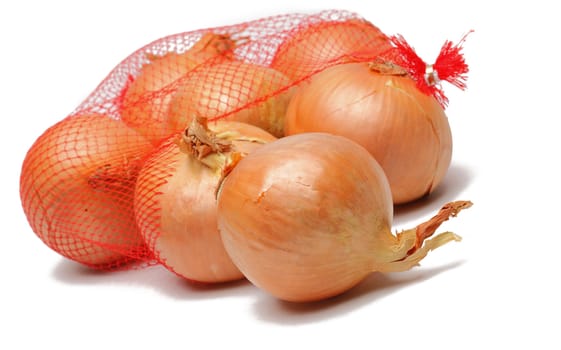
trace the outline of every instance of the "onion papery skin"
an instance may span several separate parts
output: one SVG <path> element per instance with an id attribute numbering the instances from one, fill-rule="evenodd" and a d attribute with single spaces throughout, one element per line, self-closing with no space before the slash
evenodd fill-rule
<path id="1" fill-rule="evenodd" d="M 295 82 L 307 78 L 311 75 L 331 65 L 351 62 L 358 59 L 375 57 L 392 49 L 390 39 L 377 27 L 367 21 L 359 19 L 352 19 L 344 21 L 311 23 L 298 29 L 284 42 L 279 47 L 270 65 L 273 68 L 283 73 Z"/>
<path id="2" fill-rule="evenodd" d="M 138 178 L 135 194 L 135 212 L 142 236 L 158 261 L 172 272 L 192 282 L 213 283 L 225 282 L 242 279 L 243 275 L 233 263 L 225 250 L 217 227 L 216 206 L 216 192 L 223 177 L 223 173 L 226 162 L 231 155 L 230 151 L 223 154 L 211 154 L 204 159 L 206 165 L 194 155 L 184 152 L 179 145 L 177 136 L 173 136 L 161 143 L 157 150 L 147 158 Z M 231 141 L 235 151 L 244 155 L 277 138 L 259 128 L 244 123 L 219 121 L 209 123 L 208 127 L 225 140 Z"/>
<path id="3" fill-rule="evenodd" d="M 180 131 L 186 128 L 194 117 L 199 116 L 214 120 L 222 120 L 243 122 L 260 127 L 276 137 L 284 136 L 284 120 L 289 101 L 295 89 L 291 87 L 290 80 L 283 74 L 271 68 L 254 64 L 238 61 L 232 61 L 206 67 L 193 73 L 185 84 L 181 86 L 170 102 L 168 122 L 171 130 Z"/>
<path id="4" fill-rule="evenodd" d="M 63 256 L 93 268 L 104 269 L 120 266 L 138 258 L 145 258 L 147 250 L 136 226 L 133 208 L 133 195 L 136 178 L 143 157 L 154 148 L 144 137 L 120 121 L 101 114 L 86 114 L 67 117 L 46 130 L 34 143 L 28 151 L 23 163 L 20 179 L 20 194 L 23 208 L 32 229 L 46 245 Z"/>
<path id="5" fill-rule="evenodd" d="M 385 73 L 373 68 L 372 63 L 357 62 L 333 66 L 313 76 L 308 82 L 302 83 L 292 98 L 287 111 L 285 129 L 286 136 L 307 132 L 325 132 L 345 136 L 365 147 L 374 157 L 384 170 L 389 181 L 394 204 L 404 204 L 420 198 L 434 191 L 444 178 L 451 162 L 452 154 L 452 136 L 448 119 L 442 107 L 434 97 L 422 93 L 416 88 L 415 81 L 403 74 Z"/>
<path id="6" fill-rule="evenodd" d="M 390 230 L 393 211 L 390 189 L 382 169 L 371 155 L 361 146 L 344 137 L 320 133 L 308 133 L 283 138 L 263 146 L 240 161 L 224 180 L 218 199 L 218 226 L 226 249 L 236 265 L 252 283 L 282 300 L 302 302 L 324 299 L 342 293 L 361 281 L 377 267 L 392 259 L 391 249 L 386 250 L 394 240 Z"/>

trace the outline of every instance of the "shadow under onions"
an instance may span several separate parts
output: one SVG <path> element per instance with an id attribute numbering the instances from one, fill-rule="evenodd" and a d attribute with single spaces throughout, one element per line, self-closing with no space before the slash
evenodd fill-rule
<path id="1" fill-rule="evenodd" d="M 399 205 L 394 207 L 393 227 L 408 225 L 403 228 L 412 228 L 421 223 L 421 219 L 434 215 L 443 205 L 449 202 L 459 200 L 472 200 L 469 198 L 458 198 L 463 192 L 472 182 L 475 176 L 472 170 L 460 164 L 452 163 L 445 177 L 439 186 L 429 195 L 407 204 Z"/>
<path id="2" fill-rule="evenodd" d="M 176 275 L 160 265 L 111 271 L 101 271 L 92 269 L 67 259 L 61 259 L 52 272 L 53 278 L 62 283 L 76 285 L 121 285 L 126 287 L 130 286 L 135 288 L 139 286 L 146 287 L 157 291 L 170 298 L 185 300 L 194 300 L 211 299 L 252 295 L 255 287 L 244 279 L 230 282 L 211 284 L 198 283 L 189 281 Z"/>
<path id="3" fill-rule="evenodd" d="M 427 280 L 441 273 L 461 265 L 464 261 L 458 261 L 442 266 L 431 268 L 420 268 L 398 273 L 384 274 L 376 272 L 367 277 L 364 281 L 345 293 L 329 299 L 310 303 L 296 303 L 281 301 L 263 292 L 254 306 L 254 311 L 259 319 L 268 322 L 288 325 L 312 323 L 334 317 L 338 317 L 345 313 L 348 313 L 384 298 L 401 289 Z"/>

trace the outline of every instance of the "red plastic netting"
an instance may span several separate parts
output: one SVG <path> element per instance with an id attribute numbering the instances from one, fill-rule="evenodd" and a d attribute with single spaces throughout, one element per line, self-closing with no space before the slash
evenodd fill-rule
<path id="1" fill-rule="evenodd" d="M 264 130 L 277 137 L 283 137 L 283 116 L 294 87 L 300 82 L 329 66 L 351 60 L 371 60 L 392 47 L 391 41 L 378 28 L 354 13 L 338 10 L 330 10 L 312 14 L 286 14 L 228 26 L 191 31 L 161 38 L 136 51 L 117 65 L 93 92 L 72 113 L 50 128 L 32 145 L 23 163 L 20 188 L 23 208 L 32 229 L 46 245 L 66 257 L 96 269 L 108 269 L 132 266 L 131 262 L 162 263 L 182 276 L 198 280 L 233 279 L 238 273 L 235 269 L 224 272 L 225 258 L 211 249 L 198 248 L 205 252 L 212 277 L 208 279 L 183 271 L 160 254 L 159 238 L 167 236 L 162 217 L 164 188 L 185 163 L 195 159 L 186 152 L 180 153 L 186 142 L 182 133 L 195 117 L 200 116 L 214 120 L 234 120 L 254 124 L 260 131 L 240 129 L 226 137 L 223 124 L 209 123 L 210 129 L 236 143 L 249 142 L 257 147 L 261 143 L 273 140 Z M 208 200 L 201 194 L 188 197 L 177 197 L 178 205 L 174 210 L 190 212 L 193 203 Z M 228 166 L 228 159 L 216 159 L 215 165 L 222 170 Z M 194 230 L 196 225 L 184 223 L 180 227 L 187 231 Z M 217 187 L 217 182 L 208 185 L 207 190 Z M 137 180 L 139 172 L 143 174 L 141 182 Z M 187 271 L 198 267 L 186 266 Z"/>

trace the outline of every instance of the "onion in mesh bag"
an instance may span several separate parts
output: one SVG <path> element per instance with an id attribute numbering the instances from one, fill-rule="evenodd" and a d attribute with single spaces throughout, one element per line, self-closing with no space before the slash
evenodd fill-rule
<path id="1" fill-rule="evenodd" d="M 67 117 L 46 130 L 35 142 L 29 150 L 23 162 L 20 184 L 21 201 L 24 211 L 33 230 L 45 244 L 65 257 L 92 267 L 103 268 L 124 263 L 144 255 L 146 250 L 134 220 L 133 203 L 133 190 L 142 157 L 153 147 L 144 137 L 120 121 L 101 114 L 87 114 Z"/>

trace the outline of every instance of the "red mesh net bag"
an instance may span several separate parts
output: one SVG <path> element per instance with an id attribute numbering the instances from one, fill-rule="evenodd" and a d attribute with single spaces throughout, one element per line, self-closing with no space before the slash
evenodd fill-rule
<path id="1" fill-rule="evenodd" d="M 177 274 L 192 280 L 211 282 L 242 278 L 221 247 L 215 223 L 212 200 L 221 178 L 242 154 L 283 135 L 283 117 L 295 87 L 312 75 L 330 66 L 350 61 L 370 60 L 394 49 L 395 43 L 375 26 L 355 13 L 337 10 L 329 10 L 311 14 L 289 14 L 269 17 L 234 25 L 190 31 L 161 38 L 141 48 L 119 63 L 90 95 L 73 112 L 44 132 L 30 148 L 23 162 L 20 185 L 22 206 L 32 229 L 47 246 L 66 257 L 93 268 L 105 270 L 133 266 L 161 263 Z"/>

